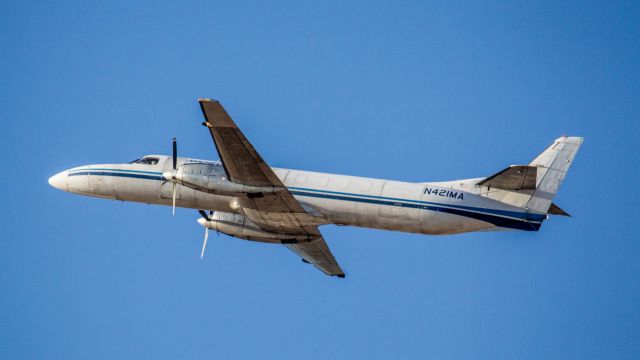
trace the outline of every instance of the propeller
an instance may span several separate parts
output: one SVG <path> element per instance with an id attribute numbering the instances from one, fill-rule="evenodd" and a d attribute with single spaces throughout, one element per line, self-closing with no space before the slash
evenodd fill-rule
<path id="1" fill-rule="evenodd" d="M 172 163 L 173 173 L 174 175 L 177 169 L 177 141 L 175 137 L 174 137 L 172 141 Z M 172 215 L 175 216 L 176 198 L 176 184 L 175 180 L 173 181 L 172 182 Z"/>
<path id="2" fill-rule="evenodd" d="M 201 252 L 201 259 L 203 259 L 204 254 L 206 247 L 209 233 L 209 229 L 207 226 L 203 226 L 205 227 L 205 232 L 203 244 Z M 203 210 L 198 210 L 198 211 L 203 218 L 208 221 L 213 214 L 213 211 L 210 211 L 208 216 L 207 213 Z"/>
<path id="3" fill-rule="evenodd" d="M 208 238 L 209 231 L 208 233 L 208 231 L 209 229 L 205 227 L 205 233 L 204 240 L 201 252 L 201 261 L 203 258 L 204 254 Z"/>
<path id="4" fill-rule="evenodd" d="M 172 182 L 172 215 L 175 216 L 176 198 L 176 183 L 174 182 Z"/>
<path id="5" fill-rule="evenodd" d="M 175 137 L 172 140 L 172 157 L 173 163 L 172 161 L 173 169 L 174 170 L 178 169 L 177 168 L 177 141 Z"/>

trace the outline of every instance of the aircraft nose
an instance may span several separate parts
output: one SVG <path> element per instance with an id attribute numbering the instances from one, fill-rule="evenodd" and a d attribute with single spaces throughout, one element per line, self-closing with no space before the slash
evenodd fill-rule
<path id="1" fill-rule="evenodd" d="M 48 181 L 51 186 L 55 188 L 63 191 L 67 191 L 67 175 L 66 170 L 62 172 L 58 173 L 51 177 L 50 177 Z"/>

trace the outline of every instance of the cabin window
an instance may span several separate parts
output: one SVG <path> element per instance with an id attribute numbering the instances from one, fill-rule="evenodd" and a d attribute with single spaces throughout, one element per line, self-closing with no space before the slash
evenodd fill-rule
<path id="1" fill-rule="evenodd" d="M 132 163 L 139 164 L 155 165 L 158 164 L 159 160 L 159 158 L 153 157 L 144 157 L 146 158 L 139 159 L 132 162 Z"/>

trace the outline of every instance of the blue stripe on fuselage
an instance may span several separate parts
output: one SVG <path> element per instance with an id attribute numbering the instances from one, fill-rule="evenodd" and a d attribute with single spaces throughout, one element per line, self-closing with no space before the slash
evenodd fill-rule
<path id="1" fill-rule="evenodd" d="M 458 205 L 442 204 L 423 201 L 341 192 L 295 187 L 289 187 L 290 192 L 294 195 L 364 203 L 420 209 L 448 213 L 472 218 L 488 222 L 500 227 L 510 228 L 529 231 L 535 231 L 539 230 L 541 223 L 547 217 L 542 214 L 534 214 L 492 209 L 471 207 Z M 85 168 L 87 169 L 77 169 L 69 172 L 68 176 L 92 175 L 99 176 L 105 176 L 124 177 L 159 181 L 164 180 L 160 172 L 141 171 L 135 170 Z"/>
<path id="2" fill-rule="evenodd" d="M 427 210 L 452 214 L 463 216 L 491 223 L 499 227 L 509 228 L 530 231 L 538 231 L 542 223 L 536 222 L 530 222 L 523 220 L 508 218 L 496 215 L 482 213 L 431 205 L 409 203 L 372 199 L 348 197 L 337 195 L 315 193 L 292 190 L 291 193 L 294 195 L 320 198 L 349 201 L 373 204 L 394 206 Z"/>
<path id="3" fill-rule="evenodd" d="M 162 176 L 158 175 L 151 175 L 132 173 L 124 173 L 109 171 L 81 171 L 77 172 L 69 173 L 68 176 L 90 175 L 99 176 L 105 176 L 124 177 L 141 179 L 156 180 L 163 180 Z"/>
<path id="4" fill-rule="evenodd" d="M 390 201 L 392 205 L 399 201 L 404 202 L 408 202 L 413 204 L 439 206 L 438 207 L 444 206 L 456 209 L 466 210 L 480 212 L 490 213 L 496 215 L 505 216 L 530 221 L 542 221 L 546 219 L 546 215 L 511 211 L 486 208 L 482 208 L 450 204 L 444 204 L 425 201 L 405 199 L 371 195 L 358 194 L 341 192 L 294 187 L 290 187 L 287 189 L 294 190 L 309 191 L 318 193 L 345 196 L 353 196 Z"/>
<path id="5" fill-rule="evenodd" d="M 77 169 L 70 170 L 70 172 L 83 171 L 92 171 L 90 172 L 99 171 L 118 172 L 133 173 L 150 174 L 157 175 L 161 175 L 162 173 L 163 172 L 147 171 L 135 170 L 123 169 L 101 168 L 75 168 Z"/>

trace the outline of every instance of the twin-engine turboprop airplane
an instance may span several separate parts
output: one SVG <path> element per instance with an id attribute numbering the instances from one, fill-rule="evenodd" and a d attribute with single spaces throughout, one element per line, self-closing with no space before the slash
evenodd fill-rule
<path id="1" fill-rule="evenodd" d="M 174 206 L 198 209 L 202 217 L 197 221 L 206 228 L 201 258 L 205 251 L 209 228 L 245 240 L 282 244 L 328 275 L 344 277 L 344 273 L 331 253 L 318 228 L 325 224 L 347 225 L 428 234 L 452 234 L 465 232 L 510 229 L 537 231 L 549 214 L 568 215 L 552 202 L 583 140 L 579 137 L 560 137 L 529 164 L 511 166 L 489 177 L 441 182 L 412 183 L 269 167 L 236 125 L 218 101 L 200 98 L 199 102 L 205 118 L 204 126 L 209 130 L 221 161 L 209 161 L 178 157 L 175 139 L 172 156 L 150 155 L 126 164 L 87 165 L 60 172 L 48 180 L 56 189 L 84 195 L 127 201 Z"/>

